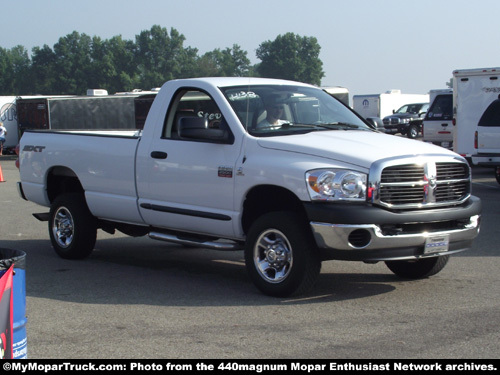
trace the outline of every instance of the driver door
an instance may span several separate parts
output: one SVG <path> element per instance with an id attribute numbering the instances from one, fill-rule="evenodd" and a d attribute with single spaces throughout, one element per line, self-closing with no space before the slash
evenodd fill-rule
<path id="1" fill-rule="evenodd" d="M 233 200 L 234 188 L 234 168 L 239 152 L 225 120 L 215 101 L 204 91 L 186 89 L 178 91 L 166 116 L 162 137 L 151 141 L 147 155 L 143 158 L 138 166 L 139 209 L 144 220 L 151 226 L 198 233 L 218 234 L 222 236 L 231 236 L 233 232 L 233 221 L 235 216 Z M 208 129 L 225 126 L 229 133 L 226 141 L 212 141 L 208 139 L 182 138 L 179 129 L 181 119 L 187 117 L 205 118 Z"/>

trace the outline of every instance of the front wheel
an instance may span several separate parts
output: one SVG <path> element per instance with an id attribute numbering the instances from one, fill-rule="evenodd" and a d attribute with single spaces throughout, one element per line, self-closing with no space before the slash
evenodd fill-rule
<path id="1" fill-rule="evenodd" d="M 417 138 L 419 131 L 417 126 L 415 125 L 410 125 L 407 131 L 407 137 L 411 139 L 413 139 Z"/>
<path id="2" fill-rule="evenodd" d="M 495 176 L 497 183 L 499 183 L 500 185 L 500 167 L 498 166 L 496 167 L 495 168 Z"/>
<path id="3" fill-rule="evenodd" d="M 57 254 L 61 257 L 67 259 L 83 259 L 90 255 L 93 251 L 97 235 L 97 225 L 95 217 L 93 217 L 89 210 L 82 194 L 71 193 L 62 195 L 56 198 L 52 205 L 50 210 L 49 227 L 49 233 L 52 245 Z"/>
<path id="4" fill-rule="evenodd" d="M 390 261 L 385 262 L 387 266 L 393 273 L 402 278 L 417 279 L 433 276 L 443 269 L 449 260 L 449 255 L 445 256 L 428 258 L 418 260 Z"/>
<path id="5" fill-rule="evenodd" d="M 321 262 L 316 244 L 305 223 L 300 216 L 293 212 L 273 212 L 264 215 L 257 219 L 249 231 L 245 248 L 245 262 L 250 277 L 258 289 L 265 294 L 278 297 L 285 297 L 304 293 L 313 286 L 320 272 Z"/>

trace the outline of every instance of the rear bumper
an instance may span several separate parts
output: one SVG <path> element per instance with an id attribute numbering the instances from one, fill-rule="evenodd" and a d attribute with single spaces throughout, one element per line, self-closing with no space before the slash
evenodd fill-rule
<path id="1" fill-rule="evenodd" d="M 22 184 L 21 182 L 17 182 L 17 187 L 18 193 L 19 195 L 22 199 L 27 201 L 28 200 L 25 195 L 23 189 Z"/>
<path id="2" fill-rule="evenodd" d="M 479 154 L 471 157 L 473 165 L 486 166 L 500 166 L 500 154 Z"/>
<path id="3" fill-rule="evenodd" d="M 345 220 L 342 224 L 339 220 L 324 220 L 327 214 L 318 215 L 313 211 L 326 209 L 317 207 L 307 209 L 310 216 L 310 226 L 317 245 L 321 252 L 323 259 L 370 261 L 414 259 L 446 255 L 466 250 L 472 246 L 473 239 L 479 234 L 480 224 L 481 203 L 479 199 L 472 196 L 468 203 L 460 208 L 439 210 L 398 213 L 391 212 L 372 206 L 354 206 L 344 205 L 337 207 L 329 207 L 335 211 L 334 217 Z M 446 250 L 440 251 L 429 251 L 429 246 L 435 245 L 430 239 L 437 240 L 441 237 L 447 242 Z M 323 220 L 313 220 L 314 217 Z"/>
<path id="4" fill-rule="evenodd" d="M 448 149 L 452 150 L 453 148 L 453 141 L 445 140 L 430 140 L 427 138 L 423 140 L 425 141 L 423 142 L 431 143 L 438 146 Z"/>

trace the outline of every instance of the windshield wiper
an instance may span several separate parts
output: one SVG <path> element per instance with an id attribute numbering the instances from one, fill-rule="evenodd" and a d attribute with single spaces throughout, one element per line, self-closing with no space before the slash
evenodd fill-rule
<path id="1" fill-rule="evenodd" d="M 318 122 L 318 123 L 309 124 L 299 123 L 286 123 L 281 125 L 282 128 L 298 127 L 317 128 L 332 129 L 332 127 L 338 128 L 339 127 L 345 127 L 351 129 L 355 129 L 359 128 L 359 126 L 354 124 L 342 122 L 322 123 Z"/>
<path id="2" fill-rule="evenodd" d="M 320 122 L 312 124 L 296 123 L 287 122 L 279 125 L 262 128 L 255 129 L 252 131 L 261 136 L 269 136 L 289 134 L 309 132 L 316 130 L 349 130 L 353 129 L 368 130 L 363 128 L 358 125 L 343 122 L 321 123 Z"/>
<path id="3" fill-rule="evenodd" d="M 313 126 L 321 127 L 329 129 L 336 129 L 341 128 L 345 130 L 350 129 L 359 129 L 360 127 L 359 125 L 343 122 L 334 122 L 330 123 L 324 123 L 316 124 Z"/>

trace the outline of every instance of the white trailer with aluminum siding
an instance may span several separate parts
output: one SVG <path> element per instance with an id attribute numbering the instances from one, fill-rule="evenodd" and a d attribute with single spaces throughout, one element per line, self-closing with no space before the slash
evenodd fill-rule
<path id="1" fill-rule="evenodd" d="M 7 131 L 6 140 L 4 144 L 3 153 L 9 153 L 13 151 L 19 141 L 19 137 L 17 123 L 16 96 L 0 96 L 0 122 L 2 122 Z"/>

